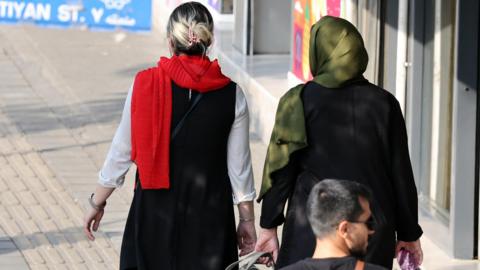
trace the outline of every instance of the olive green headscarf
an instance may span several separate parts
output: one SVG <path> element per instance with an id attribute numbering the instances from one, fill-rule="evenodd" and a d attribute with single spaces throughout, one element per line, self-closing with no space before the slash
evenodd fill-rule
<path id="1" fill-rule="evenodd" d="M 325 87 L 332 88 L 338 88 L 354 82 L 366 81 L 362 75 L 366 69 L 368 61 L 368 56 L 361 36 L 357 29 L 349 22 L 338 17 L 324 16 L 311 29 L 309 57 L 311 71 L 314 76 L 313 81 Z M 271 174 L 283 168 L 288 164 L 290 155 L 294 152 L 304 148 L 308 145 L 307 141 L 303 105 L 301 98 L 301 92 L 305 85 L 301 84 L 289 90 L 279 101 L 275 122 L 268 148 L 263 174 L 261 190 L 257 201 L 261 201 L 266 192 L 272 187 Z"/>

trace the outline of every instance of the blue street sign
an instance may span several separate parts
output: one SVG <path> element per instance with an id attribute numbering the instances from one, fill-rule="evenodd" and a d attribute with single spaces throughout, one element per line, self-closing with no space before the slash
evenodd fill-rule
<path id="1" fill-rule="evenodd" d="M 24 0 L 0 0 L 0 22 L 16 23 L 23 22 L 30 22 L 42 25 L 79 26 L 85 25 L 90 28 L 115 29 L 120 28 L 130 30 L 139 30 L 146 31 L 151 29 L 151 0 Z"/>

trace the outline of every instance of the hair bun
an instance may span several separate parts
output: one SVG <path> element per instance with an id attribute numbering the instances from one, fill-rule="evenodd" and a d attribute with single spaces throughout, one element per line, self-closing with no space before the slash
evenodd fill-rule
<path id="1" fill-rule="evenodd" d="M 194 43 L 202 42 L 207 47 L 211 45 L 213 36 L 212 32 L 207 28 L 209 27 L 204 24 L 206 23 L 200 23 L 193 21 L 192 22 L 188 30 L 188 35 L 189 41 L 191 41 Z M 190 38 L 192 38 L 195 40 L 190 40 Z"/>
<path id="2" fill-rule="evenodd" d="M 175 53 L 196 54 L 205 54 L 208 48 L 213 43 L 213 21 L 210 13 L 202 4 L 195 2 L 188 2 L 177 7 L 171 14 L 167 27 L 167 33 L 172 42 Z"/>

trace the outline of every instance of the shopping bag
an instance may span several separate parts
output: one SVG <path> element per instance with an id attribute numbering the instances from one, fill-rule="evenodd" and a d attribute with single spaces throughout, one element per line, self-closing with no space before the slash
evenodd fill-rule
<path id="1" fill-rule="evenodd" d="M 401 249 L 398 254 L 397 256 L 397 260 L 399 264 L 401 270 L 415 270 L 419 269 L 419 266 L 414 257 L 413 253 L 405 249 Z"/>
<path id="2" fill-rule="evenodd" d="M 225 270 L 230 270 L 234 269 L 235 266 L 239 265 L 239 270 L 255 270 L 259 269 L 255 266 L 257 260 L 261 257 L 265 257 L 269 258 L 269 260 L 273 262 L 273 257 L 271 253 L 265 252 L 253 252 L 243 257 L 239 260 L 229 265 Z"/>

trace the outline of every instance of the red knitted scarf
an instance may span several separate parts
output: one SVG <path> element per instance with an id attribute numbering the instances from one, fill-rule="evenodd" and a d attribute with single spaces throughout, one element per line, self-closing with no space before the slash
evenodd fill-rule
<path id="1" fill-rule="evenodd" d="M 139 171 L 141 184 L 143 189 L 166 189 L 170 187 L 169 170 L 169 163 L 172 103 L 172 81 L 178 86 L 203 93 L 220 89 L 230 83 L 230 79 L 222 74 L 217 60 L 211 62 L 207 57 L 182 55 L 169 58 L 162 57 L 157 66 L 140 72 L 136 76 L 133 88 L 133 93 L 131 107 L 131 135 L 132 147 L 131 158 L 136 164 Z"/>

